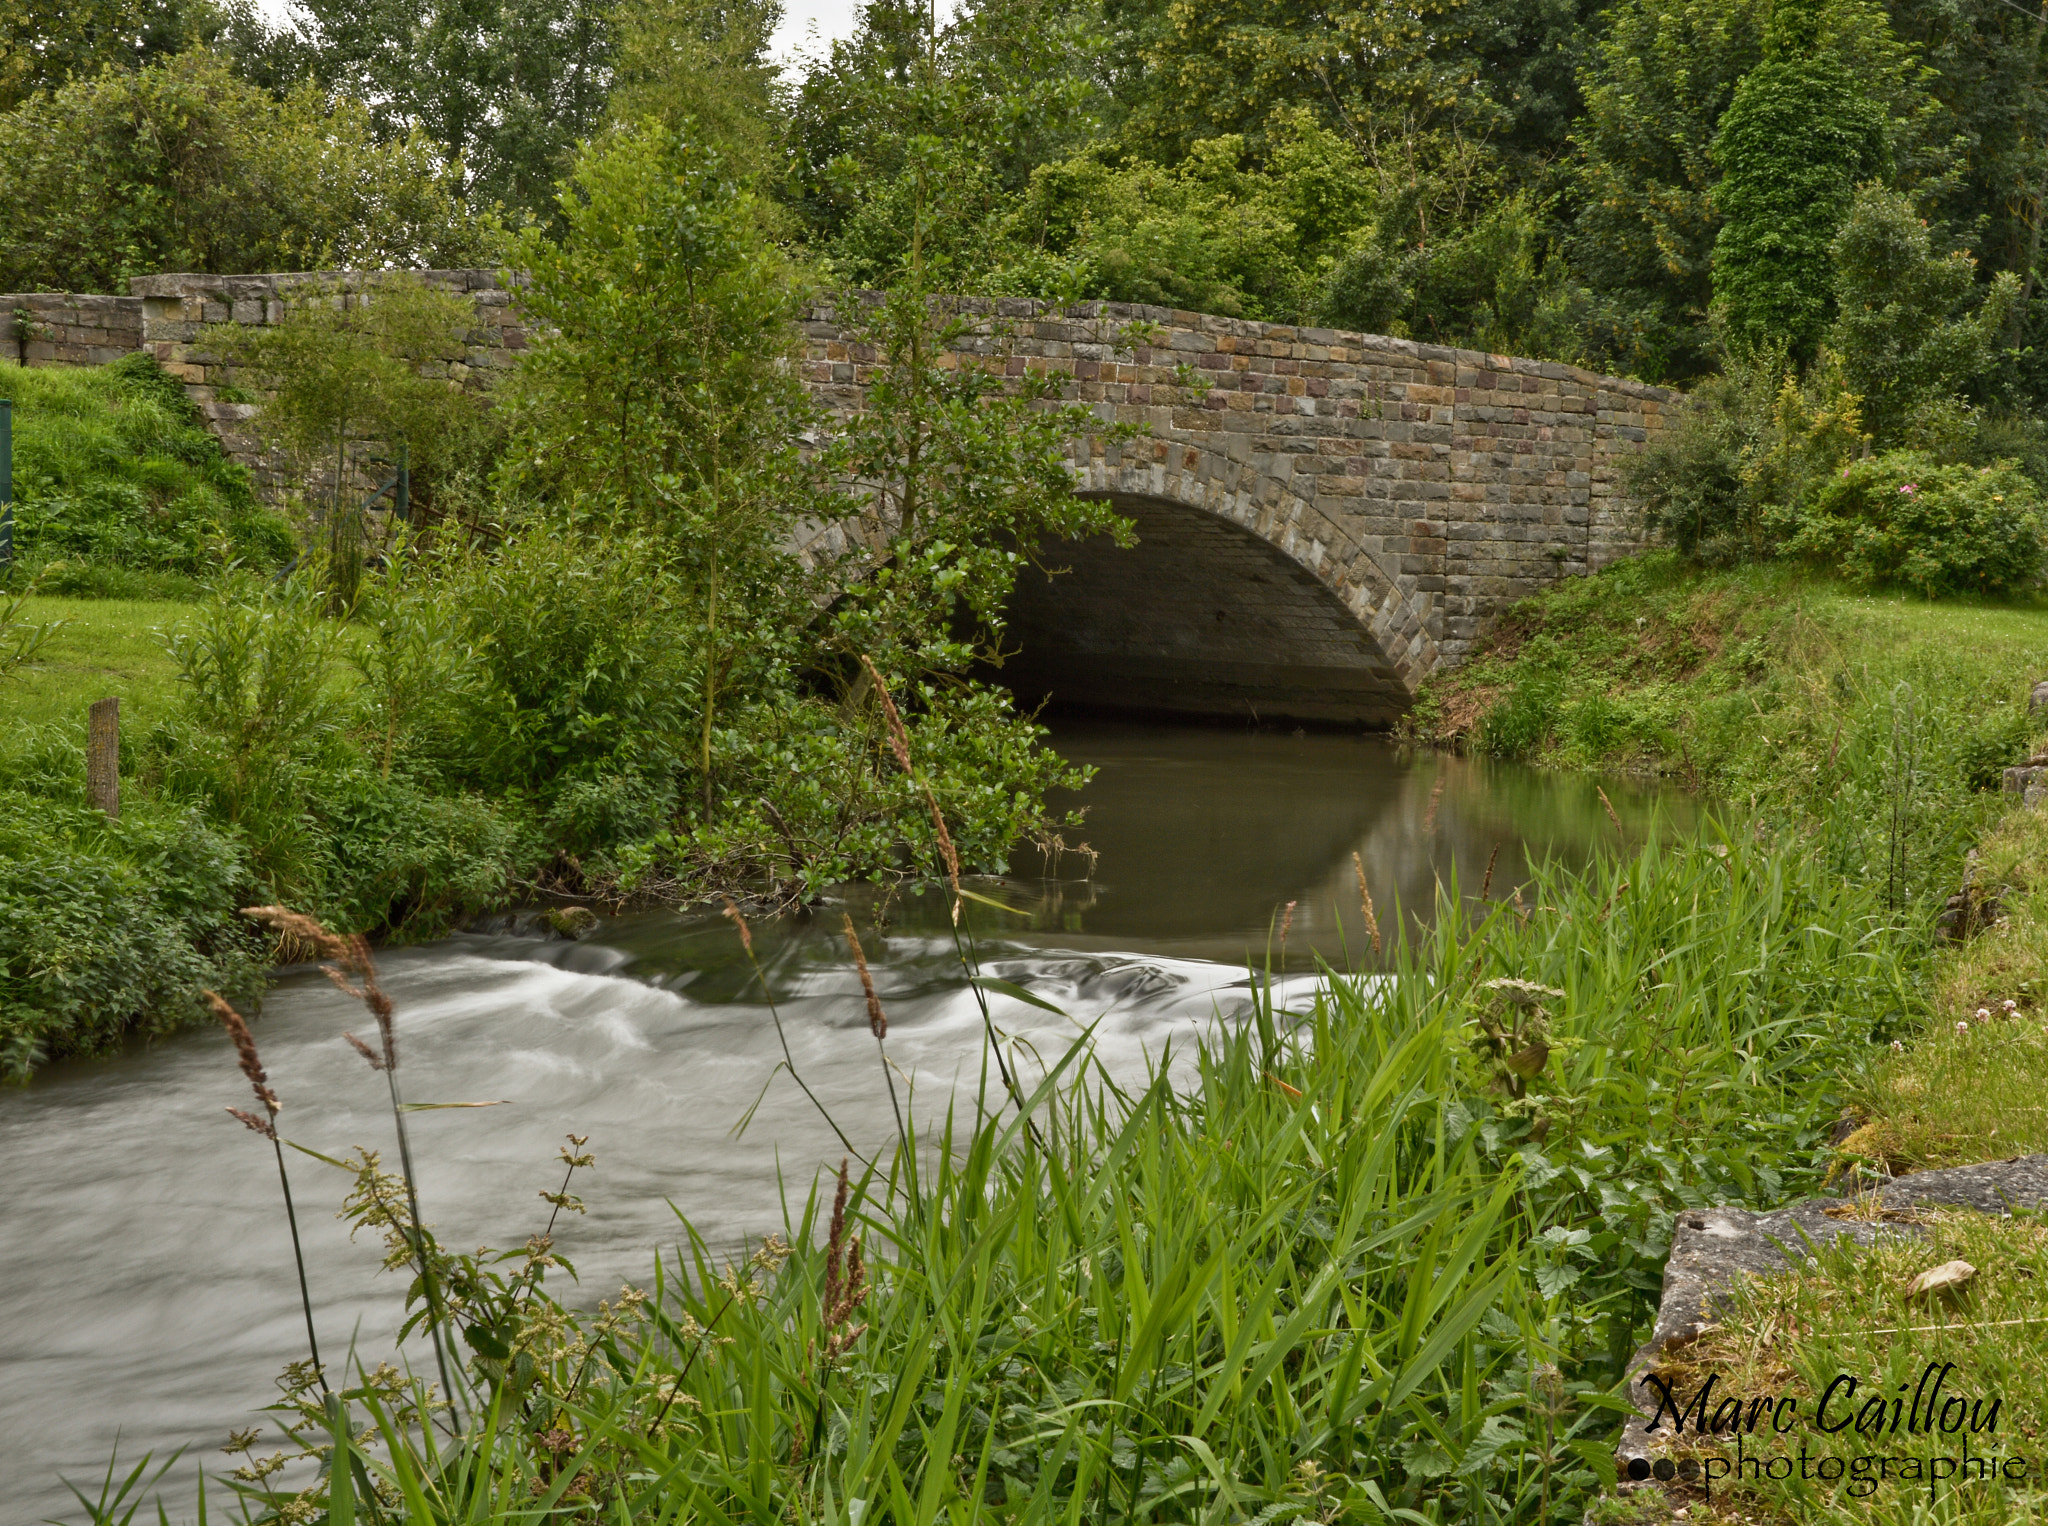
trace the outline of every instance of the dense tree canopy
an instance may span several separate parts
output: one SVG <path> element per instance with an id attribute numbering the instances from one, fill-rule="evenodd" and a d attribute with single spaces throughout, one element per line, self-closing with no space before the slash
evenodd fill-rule
<path id="1" fill-rule="evenodd" d="M 553 241 L 568 228 L 554 192 L 582 143 L 653 121 L 689 131 L 750 181 L 758 226 L 816 280 L 886 286 L 916 262 L 940 285 L 995 294 L 1116 297 L 1513 348 L 1683 384 L 1715 369 L 1723 344 L 1782 344 L 1796 360 L 1814 356 L 1835 316 L 1828 250 L 1859 184 L 1874 180 L 1910 200 L 1938 255 L 1968 254 L 1976 297 L 2009 272 L 2020 290 L 2003 308 L 2005 361 L 1974 387 L 2013 406 L 2048 389 L 2048 299 L 2038 278 L 2048 186 L 2048 23 L 2003 0 L 1429 0 L 1345 0 L 1310 8 L 1273 0 L 967 0 L 949 15 L 919 0 L 868 0 L 851 34 L 793 61 L 770 58 L 778 0 L 436 0 L 422 7 L 311 0 L 294 26 L 269 32 L 244 0 L 111 0 L 60 8 L 32 1 L 0 27 L 1 131 L 46 133 L 89 97 L 106 104 L 165 87 L 92 80 L 172 80 L 171 61 L 203 44 L 230 68 L 248 119 L 271 112 L 277 137 L 325 123 L 318 162 L 355 161 L 376 205 L 441 202 L 451 229 L 534 220 Z M 278 189 L 207 203 L 180 237 L 120 231 L 141 217 L 131 206 L 107 216 L 107 175 L 48 181 L 52 228 L 104 226 L 126 254 L 8 256 L 38 281 L 103 285 L 153 260 L 274 261 L 467 246 L 460 236 L 200 233 L 197 223 L 276 204 Z M 87 162 L 121 163 L 132 202 L 178 181 L 159 133 L 121 134 L 102 124 Z"/>
<path id="2" fill-rule="evenodd" d="M 0 204 L 8 208 L 7 237 L 0 244 L 0 290 L 119 290 L 130 275 L 162 271 L 227 272 L 469 264 L 489 257 L 487 232 L 461 202 L 439 147 L 419 133 L 381 137 L 362 106 L 300 85 L 279 99 L 237 77 L 219 55 L 194 49 L 131 71 L 108 69 L 34 96 L 0 119 Z"/>

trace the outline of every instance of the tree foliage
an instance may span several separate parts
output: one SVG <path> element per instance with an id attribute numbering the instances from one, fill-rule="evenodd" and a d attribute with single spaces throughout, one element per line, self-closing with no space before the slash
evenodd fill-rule
<path id="1" fill-rule="evenodd" d="M 236 77 L 217 54 L 194 49 L 142 68 L 75 79 L 0 116 L 0 202 L 9 208 L 9 235 L 0 245 L 0 289 L 100 292 L 121 290 L 131 275 L 169 271 L 214 272 L 471 265 L 488 257 L 490 234 L 457 200 L 438 148 L 421 134 L 380 142 L 363 107 L 302 86 L 280 100 Z"/>
<path id="2" fill-rule="evenodd" d="M 516 212 L 545 212 L 578 141 L 603 126 L 618 25 L 612 7 L 599 0 L 429 0 L 303 0 L 306 67 L 326 88 L 364 102 L 375 132 L 385 142 L 421 133 L 450 155 L 460 197 L 475 212 L 500 204 Z"/>
<path id="3" fill-rule="evenodd" d="M 2002 271 L 1986 290 L 1978 285 L 1976 261 L 1960 249 L 1936 255 L 1931 230 L 1904 195 L 1867 185 L 1858 194 L 1830 247 L 1837 315 L 1827 340 L 1842 362 L 1844 386 L 1860 400 L 1864 424 L 1880 445 L 1902 444 L 1916 428 L 1925 430 L 1991 369 L 2006 337 L 2008 320 L 2019 299 L 2019 278 Z"/>
<path id="4" fill-rule="evenodd" d="M 1723 221 L 1713 248 L 1713 292 L 1732 344 L 1751 350 L 1761 343 L 1782 343 L 1797 360 L 1811 359 L 1834 312 L 1829 249 L 1858 183 L 1887 169 L 1886 115 L 1861 78 L 1868 64 L 1843 47 L 1817 0 L 1778 0 L 1764 34 L 1762 59 L 1740 82 L 1721 120 L 1712 152 L 1724 175 L 1715 192 L 1715 205 Z"/>
<path id="5" fill-rule="evenodd" d="M 106 69 L 129 70 L 159 61 L 198 43 L 214 41 L 226 27 L 230 14 L 207 0 L 15 0 L 0 17 L 0 112 L 10 111 L 36 92 L 58 89 L 76 79 L 91 79 Z"/>

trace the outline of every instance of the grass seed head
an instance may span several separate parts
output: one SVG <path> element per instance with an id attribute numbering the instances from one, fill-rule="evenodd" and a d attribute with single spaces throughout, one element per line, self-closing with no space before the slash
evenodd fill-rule
<path id="1" fill-rule="evenodd" d="M 249 1081 L 255 1096 L 271 1118 L 281 1110 L 281 1104 L 267 1082 L 267 1076 L 245 1020 L 233 1006 L 215 992 L 208 990 L 203 993 L 209 1005 L 222 1022 L 236 1048 L 239 1067 Z M 257 1131 L 268 1133 L 268 1125 Z M 247 1115 L 237 1114 L 247 1121 Z"/>
<path id="2" fill-rule="evenodd" d="M 1361 856 L 1355 850 L 1352 855 L 1356 879 L 1361 896 L 1362 912 L 1375 956 L 1382 952 L 1382 940 L 1374 905 L 1363 869 Z"/>
<path id="3" fill-rule="evenodd" d="M 753 951 L 753 942 L 749 925 L 735 903 L 728 896 L 723 915 L 733 921 L 739 932 L 745 950 L 751 958 Z"/>
<path id="4" fill-rule="evenodd" d="M 843 914 L 845 937 L 854 958 L 864 994 L 871 1031 L 878 1041 L 885 1039 L 887 1031 L 887 1019 L 879 999 L 851 917 Z"/>

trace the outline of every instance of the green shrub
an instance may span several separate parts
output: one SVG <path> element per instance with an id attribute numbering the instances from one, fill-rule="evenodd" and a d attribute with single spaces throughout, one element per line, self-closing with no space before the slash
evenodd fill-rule
<path id="1" fill-rule="evenodd" d="M 84 756 L 75 746 L 46 742 L 33 757 L 9 759 L 0 789 L 0 1078 L 17 1080 L 51 1059 L 105 1052 L 129 1036 L 158 1034 L 205 1017 L 201 992 L 210 987 L 239 1000 L 254 1000 L 262 986 L 260 947 L 234 914 L 252 885 L 249 855 L 233 837 L 206 824 L 197 811 L 131 798 L 120 818 L 110 821 L 83 800 Z"/>
<path id="2" fill-rule="evenodd" d="M 332 95 L 309 79 L 279 95 L 237 77 L 225 59 L 200 47 L 141 67 L 80 74 L 0 115 L 0 202 L 9 212 L 8 238 L 0 242 L 0 291 L 115 291 L 131 276 L 168 270 L 235 273 L 323 268 L 450 267 L 476 264 L 487 258 L 492 241 L 486 227 L 455 200 L 460 177 L 444 149 L 419 131 L 383 136 L 361 102 Z"/>
<path id="3" fill-rule="evenodd" d="M 1866 585 L 1903 585 L 1929 597 L 1966 592 L 2003 593 L 2033 585 L 2041 575 L 2044 546 L 2043 500 L 2039 489 L 2010 460 L 1987 466 L 1942 465 L 1923 451 L 1894 451 L 1848 464 L 1795 510 L 1774 516 L 1789 532 L 1784 543 L 1787 553 L 1817 560 Z"/>
<path id="4" fill-rule="evenodd" d="M 2020 764 L 2027 757 L 2034 728 L 2025 706 L 2008 704 L 1993 709 L 1965 734 L 1958 745 L 1958 766 L 1964 782 L 1971 789 L 1982 791 L 2000 788 L 2005 768 Z"/>
<path id="5" fill-rule="evenodd" d="M 329 692 L 338 630 L 322 616 L 323 593 L 309 574 L 299 573 L 279 584 L 251 578 L 226 579 L 189 625 L 166 639 L 182 688 L 181 714 L 158 731 L 155 741 L 162 776 L 174 793 L 203 801 L 214 817 L 240 830 L 250 843 L 259 866 L 278 883 L 290 885 L 308 873 L 307 787 L 315 760 L 334 743 L 341 719 L 336 696 Z"/>
<path id="6" fill-rule="evenodd" d="M 1647 527 L 1667 538 L 1686 559 L 1709 566 L 1728 566 L 1768 554 L 1761 503 L 1752 470 L 1775 440 L 1777 396 L 1784 378 L 1783 356 L 1769 353 L 1760 357 L 1731 357 L 1724 372 L 1699 384 L 1676 427 L 1624 463 L 1623 476 L 1629 491 L 1643 504 Z"/>
<path id="7" fill-rule="evenodd" d="M 1964 390 L 1990 371 L 2003 346 L 2008 317 L 2020 296 L 2019 278 L 2004 271 L 1987 287 L 1979 285 L 1975 260 L 1960 251 L 1937 256 L 1930 229 L 1907 197 L 1877 185 L 1862 186 L 1832 246 L 1838 316 L 1828 336 L 1829 348 L 1840 357 L 1843 385 L 1859 400 L 1863 423 L 1879 446 L 1931 443 L 1951 416 L 1966 427 L 1967 413 L 1957 402 Z"/>
<path id="8" fill-rule="evenodd" d="M 1479 722 L 1477 741 L 1480 751 L 1506 759 L 1525 759 L 1540 749 L 1556 730 L 1567 677 L 1567 666 L 1563 654 L 1547 636 L 1538 635 L 1525 647 L 1507 692 L 1486 711 Z"/>
<path id="9" fill-rule="evenodd" d="M 468 679 L 449 696 L 462 766 L 480 786 L 546 791 L 561 781 L 628 775 L 654 777 L 673 769 L 681 756 L 699 682 L 689 658 L 684 597 L 659 545 L 650 538 L 621 533 L 603 541 L 586 540 L 570 529 L 541 525 L 510 537 L 494 556 L 474 558 L 453 569 L 441 596 L 449 601 L 468 659 Z"/>
<path id="10" fill-rule="evenodd" d="M 315 911 L 327 925 L 389 936 L 430 937 L 445 932 L 457 918 L 504 904 L 518 870 L 539 855 L 533 836 L 507 810 L 475 795 L 440 793 L 404 777 L 388 777 L 353 758 L 348 766 L 316 776 L 310 817 L 317 839 L 312 880 L 293 900 Z"/>
<path id="11" fill-rule="evenodd" d="M 230 461 L 181 387 L 149 356 L 138 353 L 96 369 L 17 369 L 8 380 L 15 402 L 16 551 L 46 592 L 126 597 L 191 589 L 191 580 L 231 559 L 269 569 L 290 560 L 296 548 L 288 525 L 254 499 L 246 470 Z"/>

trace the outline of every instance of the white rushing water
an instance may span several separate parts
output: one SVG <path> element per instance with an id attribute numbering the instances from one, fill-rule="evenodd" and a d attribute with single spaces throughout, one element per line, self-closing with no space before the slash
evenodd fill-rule
<path id="1" fill-rule="evenodd" d="M 95 1480 L 117 1444 L 126 1460 L 188 1448 L 166 1497 L 189 1503 L 194 1469 L 226 1466 L 217 1449 L 230 1430 L 253 1425 L 281 1366 L 304 1353 L 304 1333 L 271 1151 L 222 1111 L 251 1102 L 224 1034 L 199 1030 L 113 1061 L 64 1068 L 0 1106 L 0 1210 L 10 1266 L 0 1302 L 0 1522 L 83 1518 L 58 1479 Z M 787 1076 L 769 1079 L 782 1055 L 767 1006 L 758 999 L 693 1000 L 694 970 L 655 984 L 615 973 L 627 956 L 605 947 L 466 937 L 386 955 L 381 968 L 397 1006 L 402 1082 L 411 1102 L 503 1101 L 502 1107 L 418 1112 L 409 1118 L 425 1216 L 451 1246 L 518 1245 L 544 1225 L 566 1133 L 586 1135 L 599 1163 L 575 1183 L 589 1210 L 558 1227 L 558 1244 L 576 1263 L 585 1302 L 652 1279 L 654 1254 L 678 1241 L 677 1211 L 721 1250 L 780 1227 L 843 1147 Z M 1243 1009 L 1251 979 L 1244 968 L 1186 960 L 1017 950 L 986 965 L 1085 1022 L 1097 1020 L 1096 1053 L 1114 1075 L 1139 1080 L 1170 1044 L 1190 1052 L 1203 1024 Z M 293 972 L 273 992 L 255 1032 L 291 1139 L 336 1157 L 364 1144 L 397 1158 L 383 1083 L 340 1037 L 365 1026 L 365 1011 L 312 972 Z M 947 949 L 908 937 L 871 951 L 890 1017 L 889 1051 L 920 1119 L 974 1099 L 983 1047 L 980 1013 Z M 860 1150 L 885 1148 L 895 1130 L 856 978 L 845 964 L 775 969 L 782 1018 L 798 1068 Z M 289 1151 L 320 1337 L 330 1365 L 351 1345 L 370 1364 L 390 1355 L 402 1288 L 369 1235 L 352 1244 L 333 1214 L 348 1183 L 339 1171 Z M 991 996 L 997 1023 L 1053 1059 L 1079 1034 L 1076 1024 L 1000 994 Z M 743 1139 L 731 1131 L 766 1083 L 769 1089 Z"/>

